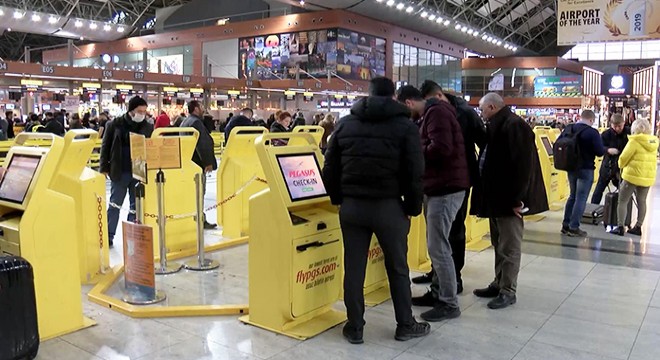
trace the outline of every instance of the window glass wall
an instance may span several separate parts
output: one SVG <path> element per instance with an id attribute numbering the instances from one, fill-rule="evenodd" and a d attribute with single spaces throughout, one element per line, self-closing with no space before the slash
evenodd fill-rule
<path id="1" fill-rule="evenodd" d="M 147 72 L 159 72 L 159 62 L 160 64 L 160 73 L 183 75 L 192 75 L 193 69 L 192 45 L 187 45 L 167 48 L 147 50 Z M 75 67 L 113 68 L 117 70 L 144 71 L 143 64 L 143 51 L 136 52 L 101 55 L 102 56 L 75 59 L 73 63 Z M 61 61 L 49 62 L 49 65 L 55 65 L 66 66 L 69 62 L 65 60 Z"/>
<path id="2" fill-rule="evenodd" d="M 436 82 L 444 89 L 450 89 L 458 92 L 462 92 L 461 63 L 461 59 L 456 57 L 399 43 L 393 43 L 393 80 L 396 82 L 406 83 L 414 86 L 420 86 L 424 80 L 432 80 Z"/>
<path id="3" fill-rule="evenodd" d="M 655 59 L 660 58 L 660 40 L 648 40 L 644 41 L 613 42 L 601 43 L 589 43 L 579 44 L 575 46 L 562 57 L 569 59 L 578 59 L 581 61 L 586 61 L 634 59 L 636 60 L 643 59 Z"/>

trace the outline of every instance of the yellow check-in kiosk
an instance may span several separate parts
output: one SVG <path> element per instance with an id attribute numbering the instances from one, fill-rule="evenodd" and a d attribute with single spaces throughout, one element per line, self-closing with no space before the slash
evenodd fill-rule
<path id="1" fill-rule="evenodd" d="M 408 236 L 408 252 L 407 259 L 408 265 L 411 271 L 422 272 L 429 272 L 431 269 L 431 261 L 428 254 L 428 249 L 426 239 L 426 221 L 423 213 L 411 219 L 411 224 Z"/>
<path id="2" fill-rule="evenodd" d="M 162 169 L 165 175 L 165 189 L 164 193 L 165 213 L 168 217 L 166 221 L 166 245 L 168 254 L 197 249 L 196 222 L 194 216 L 196 212 L 196 196 L 194 178 L 195 174 L 200 172 L 199 166 L 192 161 L 192 155 L 195 150 L 199 134 L 195 128 L 157 128 L 152 134 L 151 139 L 162 139 L 175 140 L 172 144 L 161 144 L 160 149 L 167 148 L 161 156 L 171 158 L 179 156 L 180 161 L 177 166 Z M 149 166 L 149 154 L 147 154 L 147 183 L 145 187 L 145 201 L 144 205 L 145 217 L 145 224 L 158 229 L 157 216 L 158 212 L 156 175 L 160 168 Z M 159 254 L 160 239 L 158 233 L 154 231 L 154 254 Z"/>
<path id="3" fill-rule="evenodd" d="M 217 175 L 217 195 L 220 205 L 217 209 L 218 224 L 222 225 L 224 238 L 235 238 L 247 236 L 250 230 L 249 223 L 249 197 L 268 187 L 268 185 L 253 178 L 264 178 L 264 173 L 255 146 L 256 139 L 269 131 L 261 127 L 235 127 L 231 133 L 230 138 L 225 147 Z M 222 200 L 231 199 L 228 201 Z"/>
<path id="4" fill-rule="evenodd" d="M 316 125 L 304 125 L 300 126 L 293 127 L 292 133 L 308 133 L 312 135 L 319 146 L 321 142 L 325 131 L 323 127 Z M 292 139 L 295 143 L 299 139 Z"/>
<path id="5" fill-rule="evenodd" d="M 332 205 L 323 184 L 320 165 L 322 156 L 313 135 L 303 133 L 263 134 L 256 141 L 256 150 L 270 187 L 250 197 L 249 287 L 250 315 L 241 318 L 242 321 L 275 332 L 299 339 L 312 337 L 344 321 L 346 317 L 344 313 L 335 310 L 331 307 L 340 298 L 342 263 L 342 240 L 337 207 Z M 283 146 L 274 146 L 273 139 L 288 139 L 290 144 Z M 295 145 L 303 142 L 307 144 Z"/>
<path id="6" fill-rule="evenodd" d="M 468 197 L 467 215 L 465 220 L 466 234 L 466 250 L 475 251 L 481 251 L 491 246 L 490 240 L 485 240 L 486 235 L 490 233 L 490 223 L 488 218 L 481 218 L 476 216 L 470 215 L 471 199 L 472 191 L 470 191 Z"/>
<path id="7" fill-rule="evenodd" d="M 383 251 L 375 235 L 372 238 L 368 252 L 367 266 L 366 269 L 364 287 L 364 296 L 365 304 L 369 306 L 375 306 L 387 301 L 391 297 L 390 292 L 388 278 L 385 266 L 385 260 Z"/>
<path id="8" fill-rule="evenodd" d="M 550 127 L 535 127 L 534 130 L 536 140 L 536 144 L 542 170 L 543 177 L 548 199 L 548 203 L 553 211 L 558 209 L 554 205 L 552 205 L 560 201 L 559 192 L 559 170 L 555 169 L 554 165 L 553 150 L 553 144 L 550 139 Z"/>
<path id="9" fill-rule="evenodd" d="M 15 139 L 16 146 L 11 148 L 4 162 L 4 175 L 0 181 L 0 253 L 22 256 L 33 266 L 39 332 L 41 339 L 48 339 L 81 329 L 93 323 L 83 317 L 78 252 L 80 219 L 76 218 L 76 204 L 73 198 L 56 190 L 54 184 L 58 182 L 60 168 L 67 155 L 64 151 L 64 139 L 51 134 L 29 133 L 20 133 Z M 51 139 L 51 147 L 33 147 L 23 146 L 29 138 Z"/>
<path id="10" fill-rule="evenodd" d="M 80 221 L 75 229 L 78 233 L 78 259 L 82 284 L 96 283 L 109 267 L 109 256 L 107 226 L 106 195 L 106 177 L 88 167 L 88 159 L 94 148 L 99 134 L 93 130 L 85 130 L 70 130 L 64 137 L 64 156 L 59 159 L 58 171 L 52 182 L 52 189 L 72 197 L 75 202 L 75 212 L 71 215 Z"/>

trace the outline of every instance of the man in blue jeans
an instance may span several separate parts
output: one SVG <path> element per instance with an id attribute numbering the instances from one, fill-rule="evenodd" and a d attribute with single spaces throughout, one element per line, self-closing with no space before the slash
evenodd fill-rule
<path id="1" fill-rule="evenodd" d="M 120 209 L 128 192 L 131 212 L 135 210 L 135 186 L 137 182 L 132 176 L 132 170 L 129 135 L 131 132 L 150 137 L 153 131 L 153 125 L 146 121 L 147 103 L 143 98 L 136 96 L 129 101 L 127 113 L 112 120 L 106 126 L 102 142 L 100 157 L 100 172 L 111 179 L 111 192 L 109 205 L 107 213 L 108 219 L 109 246 L 113 248 L 113 241 L 119 219 Z M 127 221 L 134 221 L 135 215 L 130 213 Z"/>
<path id="2" fill-rule="evenodd" d="M 586 237 L 587 233 L 580 229 L 580 222 L 586 206 L 587 199 L 594 181 L 595 157 L 604 155 L 606 150 L 601 137 L 597 130 L 593 128 L 595 117 L 594 111 L 586 110 L 581 113 L 581 120 L 577 123 L 567 128 L 562 135 L 569 133 L 577 133 L 577 141 L 580 159 L 578 170 L 568 172 L 568 176 L 570 188 L 570 195 L 566 204 L 561 233 L 571 237 Z"/>

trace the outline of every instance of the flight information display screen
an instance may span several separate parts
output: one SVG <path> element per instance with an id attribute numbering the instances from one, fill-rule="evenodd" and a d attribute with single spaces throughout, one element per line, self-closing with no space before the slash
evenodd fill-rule
<path id="1" fill-rule="evenodd" d="M 290 197 L 292 202 L 327 196 L 327 193 L 323 183 L 320 168 L 314 153 L 308 154 L 276 155 L 276 157 Z"/>
<path id="2" fill-rule="evenodd" d="M 0 183 L 0 200 L 4 200 L 15 203 L 22 204 L 32 183 L 37 168 L 42 156 L 14 154 L 8 166 Z"/>

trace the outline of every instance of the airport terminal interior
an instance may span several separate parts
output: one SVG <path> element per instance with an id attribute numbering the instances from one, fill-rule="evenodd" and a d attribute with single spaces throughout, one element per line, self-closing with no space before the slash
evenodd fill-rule
<path id="1" fill-rule="evenodd" d="M 578 1 L 518 0 L 102 0 L 0 0 L 0 331 L 0 360 L 318 359 L 409 360 L 660 360 L 660 181 L 658 175 L 660 123 L 660 0 Z M 393 204 L 408 215 L 411 193 L 422 187 L 422 168 L 424 162 L 425 211 L 406 220 L 407 236 L 398 236 L 385 205 L 372 207 L 351 218 L 348 204 Z M 347 318 L 357 296 L 343 285 L 356 277 L 345 264 L 363 251 L 366 269 L 362 289 L 365 325 L 361 334 Z M 414 318 L 431 326 L 397 326 L 401 277 L 404 256 L 409 273 Z M 465 191 L 464 217 L 434 213 L 431 203 Z M 446 184 L 440 195 L 426 188 L 462 172 L 451 167 L 460 157 L 471 168 L 464 185 Z M 380 235 L 359 246 L 346 229 L 367 218 Z M 403 128 L 419 130 L 423 151 L 405 152 L 390 139 L 403 139 Z M 457 142 L 460 135 L 460 151 L 467 156 L 429 155 L 437 141 Z M 459 283 L 437 271 L 464 253 Z M 428 123 L 459 128 L 452 136 L 427 133 Z M 502 205 L 494 197 L 514 204 L 505 215 L 479 216 Z M 503 157 L 502 139 L 516 139 L 504 152 L 516 161 L 494 165 L 496 156 Z M 524 220 L 522 235 L 502 225 L 517 215 Z M 433 319 L 429 313 L 447 310 L 456 298 L 460 312 Z M 350 132 L 358 122 L 369 129 L 357 143 Z M 347 193 L 372 180 L 363 197 Z M 570 222 L 564 219 L 567 205 L 578 210 Z M 400 165 L 382 165 L 395 152 Z M 407 254 L 391 255 L 406 242 Z M 399 118 L 380 118 L 395 108 Z M 337 167 L 363 173 L 332 173 Z M 396 195 L 383 195 L 394 182 Z"/>

